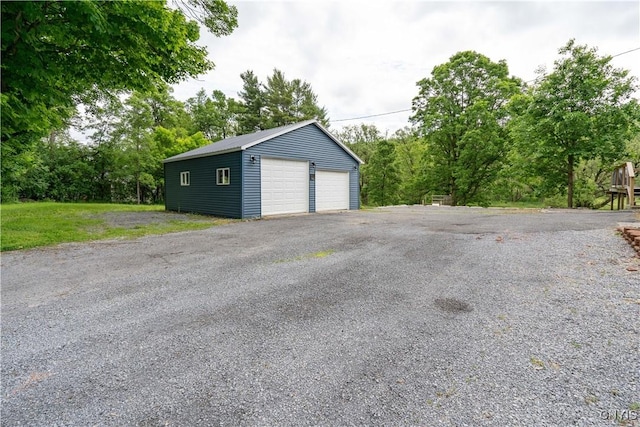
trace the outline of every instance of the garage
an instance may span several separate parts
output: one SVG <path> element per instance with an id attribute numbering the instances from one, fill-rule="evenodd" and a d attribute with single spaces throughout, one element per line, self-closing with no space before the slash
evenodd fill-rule
<path id="1" fill-rule="evenodd" d="M 266 158 L 262 158 L 261 163 L 261 211 L 262 215 L 269 215 L 291 213 L 301 213 L 308 212 L 309 208 L 309 169 L 308 162 Z"/>
<path id="2" fill-rule="evenodd" d="M 231 137 L 164 159 L 165 183 L 165 204 L 168 211 L 189 212 L 233 218 L 258 218 L 262 216 L 336 210 L 359 209 L 359 189 L 361 159 L 330 133 L 316 119 Z"/>
<path id="3" fill-rule="evenodd" d="M 316 171 L 316 211 L 339 210 L 345 210 L 349 209 L 349 171 Z"/>

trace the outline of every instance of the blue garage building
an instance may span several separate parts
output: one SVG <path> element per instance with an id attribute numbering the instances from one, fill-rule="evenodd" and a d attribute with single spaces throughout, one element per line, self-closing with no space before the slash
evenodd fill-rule
<path id="1" fill-rule="evenodd" d="M 233 218 L 254 218 L 268 215 L 354 209 L 359 209 L 359 167 L 363 162 L 315 120 L 310 120 L 295 124 L 226 139 L 164 160 L 166 210 L 200 213 Z"/>

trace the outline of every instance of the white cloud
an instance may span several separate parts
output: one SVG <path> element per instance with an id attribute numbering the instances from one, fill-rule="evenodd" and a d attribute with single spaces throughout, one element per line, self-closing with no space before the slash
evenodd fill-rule
<path id="1" fill-rule="evenodd" d="M 228 37 L 216 38 L 203 30 L 200 43 L 207 46 L 216 69 L 198 79 L 177 85 L 174 94 L 179 99 L 188 99 L 202 87 L 208 92 L 217 89 L 234 98 L 241 89 L 240 73 L 250 69 L 263 81 L 278 67 L 289 79 L 300 78 L 310 83 L 332 120 L 376 114 L 410 108 L 412 99 L 417 95 L 416 81 L 429 76 L 434 66 L 445 62 L 458 51 L 475 50 L 497 61 L 505 58 L 512 74 L 527 80 L 534 78 L 536 68 L 542 64 L 551 69 L 559 48 L 573 37 L 579 43 L 598 47 L 601 54 L 613 55 L 640 46 L 640 5 L 639 1 L 499 2 L 477 1 L 342 1 L 250 1 L 230 2 L 239 8 L 239 27 Z M 364 122 L 377 125 L 380 130 L 392 132 L 407 125 L 410 112 L 332 124 L 332 128 Z M 640 50 L 614 58 L 614 65 L 632 70 L 632 74 L 640 77 Z"/>

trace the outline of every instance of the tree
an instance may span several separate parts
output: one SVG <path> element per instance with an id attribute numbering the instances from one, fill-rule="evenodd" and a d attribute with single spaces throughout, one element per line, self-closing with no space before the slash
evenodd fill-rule
<path id="1" fill-rule="evenodd" d="M 376 143 L 380 140 L 384 138 L 379 129 L 374 125 L 368 125 L 364 123 L 357 125 L 349 125 L 345 126 L 341 129 L 332 132 L 339 140 L 347 145 L 365 164 L 368 163 L 369 159 L 375 148 Z"/>
<path id="2" fill-rule="evenodd" d="M 11 160 L 53 130 L 65 128 L 79 102 L 90 104 L 103 96 L 114 96 L 123 91 L 134 90 L 148 90 L 164 82 L 171 83 L 200 74 L 212 68 L 213 64 L 206 57 L 206 50 L 194 44 L 199 36 L 199 27 L 195 21 L 188 21 L 182 11 L 168 8 L 164 1 L 113 1 L 84 1 L 80 2 L 43 1 L 39 2 L 0 2 L 2 24 L 1 28 L 2 74 L 0 104 L 2 111 L 2 168 L 3 180 L 11 169 Z M 180 3 L 205 13 L 203 20 L 216 35 L 228 34 L 236 25 L 237 10 L 220 0 L 191 0 Z"/>
<path id="3" fill-rule="evenodd" d="M 419 94 L 413 101 L 413 111 L 412 122 L 419 126 L 419 133 L 425 140 L 433 169 L 430 174 L 429 180 L 432 191 L 450 193 L 454 205 L 482 200 L 481 191 L 494 179 L 501 166 L 501 161 L 507 151 L 508 135 L 504 126 L 508 118 L 506 105 L 510 98 L 521 90 L 519 79 L 509 77 L 506 61 L 495 63 L 485 56 L 472 51 L 456 53 L 447 63 L 434 67 L 430 77 L 418 82 Z"/>
<path id="4" fill-rule="evenodd" d="M 231 34 L 238 24 L 237 19 L 237 8 L 234 6 L 229 6 L 224 0 L 173 0 L 173 2 L 183 13 L 186 16 L 197 21 L 209 29 L 214 35 L 219 36 Z"/>
<path id="5" fill-rule="evenodd" d="M 195 131 L 203 132 L 201 133 L 211 141 L 217 141 L 235 135 L 237 131 L 238 114 L 240 107 L 235 99 L 226 97 L 222 91 L 214 90 L 210 99 L 202 88 L 195 96 L 187 101 L 187 108 L 191 116 Z"/>
<path id="6" fill-rule="evenodd" d="M 396 156 L 394 144 L 384 139 L 380 139 L 377 143 L 369 163 L 363 166 L 368 176 L 367 185 L 364 190 L 368 195 L 368 201 L 373 204 L 382 206 L 395 203 L 398 199 L 398 192 L 399 178 L 395 163 Z"/>
<path id="7" fill-rule="evenodd" d="M 333 132 L 337 139 L 344 143 L 364 162 L 364 166 L 360 169 L 360 196 L 363 204 L 369 204 L 368 191 L 369 187 L 368 182 L 369 175 L 367 165 L 376 147 L 377 142 L 384 138 L 375 125 L 369 125 L 362 123 L 358 125 L 348 125 L 339 130 Z"/>
<path id="8" fill-rule="evenodd" d="M 291 124 L 310 119 L 315 119 L 327 127 L 328 123 L 326 108 L 317 106 L 317 96 L 313 91 L 310 84 L 299 79 L 287 80 L 283 72 L 275 68 L 273 75 L 268 77 L 266 85 L 261 83 L 251 70 L 241 74 L 243 82 L 243 89 L 239 94 L 241 101 L 241 112 L 238 119 L 239 134 L 242 134 Z"/>
<path id="9" fill-rule="evenodd" d="M 292 123 L 292 116 L 293 98 L 292 87 L 286 79 L 284 75 L 280 70 L 274 69 L 273 75 L 268 77 L 266 85 L 264 85 L 264 93 L 267 121 L 267 128 L 274 128 Z"/>
<path id="10" fill-rule="evenodd" d="M 88 159 L 95 172 L 96 191 L 94 197 L 99 200 L 112 201 L 122 201 L 155 202 L 162 200 L 164 187 L 163 159 L 210 143 L 201 133 L 193 130 L 193 124 L 184 104 L 173 97 L 169 86 L 162 86 L 158 89 L 144 93 L 136 92 L 122 101 L 117 99 L 92 105 L 84 112 L 84 121 L 88 123 L 82 128 L 89 133 L 91 155 Z"/>
<path id="11" fill-rule="evenodd" d="M 310 84 L 299 79 L 295 79 L 290 82 L 292 97 L 292 102 L 291 115 L 294 122 L 298 122 L 312 118 L 317 120 L 327 128 L 329 124 L 327 117 L 327 110 L 323 107 L 319 107 L 317 101 L 317 95 L 314 93 Z"/>
<path id="12" fill-rule="evenodd" d="M 310 84 L 299 79 L 288 81 L 282 71 L 274 69 L 272 76 L 268 77 L 266 85 L 263 85 L 263 90 L 265 102 L 265 112 L 267 127 L 271 128 L 296 123 L 304 120 L 315 119 L 324 125 L 328 126 L 325 109 L 317 105 L 317 95 L 314 93 Z"/>
<path id="13" fill-rule="evenodd" d="M 596 48 L 576 44 L 573 39 L 558 51 L 562 57 L 554 62 L 554 70 L 548 75 L 541 74 L 527 95 L 514 100 L 513 109 L 518 118 L 513 129 L 521 150 L 529 155 L 529 166 L 543 177 L 548 187 L 567 188 L 567 207 L 574 207 L 575 177 L 576 168 L 582 160 L 600 159 L 606 164 L 618 158 L 624 150 L 625 141 L 629 140 L 636 130 L 639 117 L 638 101 L 631 98 L 636 88 L 636 82 L 628 71 L 612 67 L 610 56 L 598 56 Z"/>
<path id="14" fill-rule="evenodd" d="M 146 202 L 151 198 L 154 202 L 162 199 L 164 186 L 163 159 L 201 146 L 209 143 L 200 132 L 191 132 L 191 120 L 185 110 L 184 104 L 171 96 L 171 88 L 165 87 L 146 93 L 134 92 L 126 101 L 118 119 L 117 135 L 120 149 L 120 166 L 117 170 L 121 180 L 135 184 L 136 203 Z"/>
<path id="15" fill-rule="evenodd" d="M 122 150 L 122 158 L 123 162 L 120 166 L 119 171 L 126 180 L 133 178 L 135 186 L 136 201 L 139 205 L 144 199 L 143 190 L 155 188 L 153 177 L 148 171 L 153 168 L 154 163 L 160 160 L 154 157 L 154 142 L 152 135 L 155 123 L 151 107 L 143 95 L 135 92 L 125 103 L 125 110 L 121 120 Z"/>
<path id="16" fill-rule="evenodd" d="M 241 134 L 253 133 L 253 132 L 266 129 L 265 125 L 264 114 L 265 101 L 263 91 L 259 80 L 251 70 L 249 70 L 241 74 L 241 78 L 243 82 L 243 90 L 238 93 L 240 100 L 240 114 L 238 118 L 238 133 Z"/>
<path id="17" fill-rule="evenodd" d="M 400 200 L 404 203 L 413 204 L 421 202 L 425 194 L 424 187 L 425 189 L 424 179 L 426 166 L 424 162 L 425 146 L 424 142 L 417 136 L 415 131 L 408 127 L 399 130 L 394 133 L 391 139 L 395 147 L 397 169 L 400 183 L 398 191 Z"/>

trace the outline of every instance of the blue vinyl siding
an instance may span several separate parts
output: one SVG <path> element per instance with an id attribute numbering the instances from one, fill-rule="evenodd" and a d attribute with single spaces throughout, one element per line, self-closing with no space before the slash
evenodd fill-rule
<path id="1" fill-rule="evenodd" d="M 225 217 L 240 218 L 242 213 L 242 152 L 235 152 L 220 155 L 184 160 L 164 164 L 166 191 L 165 198 L 166 210 L 199 213 Z M 216 185 L 216 172 L 217 168 L 230 168 L 230 185 Z M 190 171 L 190 186 L 180 186 L 180 172 Z"/>
<path id="2" fill-rule="evenodd" d="M 261 191 L 260 168 L 260 158 L 257 156 L 254 164 L 250 159 L 251 154 L 247 151 L 242 151 L 243 179 L 242 218 L 260 217 L 261 205 Z"/>
<path id="3" fill-rule="evenodd" d="M 315 170 L 349 171 L 350 177 L 350 209 L 359 209 L 359 163 L 346 152 L 315 125 L 311 124 L 256 145 L 247 149 L 243 154 L 242 164 L 244 168 L 243 185 L 243 200 L 242 217 L 247 218 L 261 216 L 260 208 L 261 204 L 260 173 L 260 160 L 262 156 L 266 157 L 306 161 L 315 163 Z M 315 212 L 315 181 L 309 181 L 309 212 Z M 255 165 L 251 163 L 250 158 L 253 154 L 256 159 Z"/>
<path id="4" fill-rule="evenodd" d="M 208 214 L 218 216 L 238 218 L 253 218 L 261 216 L 261 189 L 260 170 L 262 157 L 304 161 L 309 163 L 309 174 L 322 170 L 349 171 L 350 183 L 350 209 L 359 209 L 359 163 L 314 124 L 311 123 L 248 148 L 246 150 L 168 162 L 164 164 L 166 193 L 165 202 L 167 210 Z M 217 168 L 230 168 L 230 185 L 216 185 L 216 172 Z M 309 212 L 315 212 L 315 180 L 309 180 Z M 180 172 L 190 172 L 190 186 L 180 186 Z M 255 162 L 251 162 L 251 156 L 255 156 Z M 315 162 L 315 167 L 310 165 Z"/>

